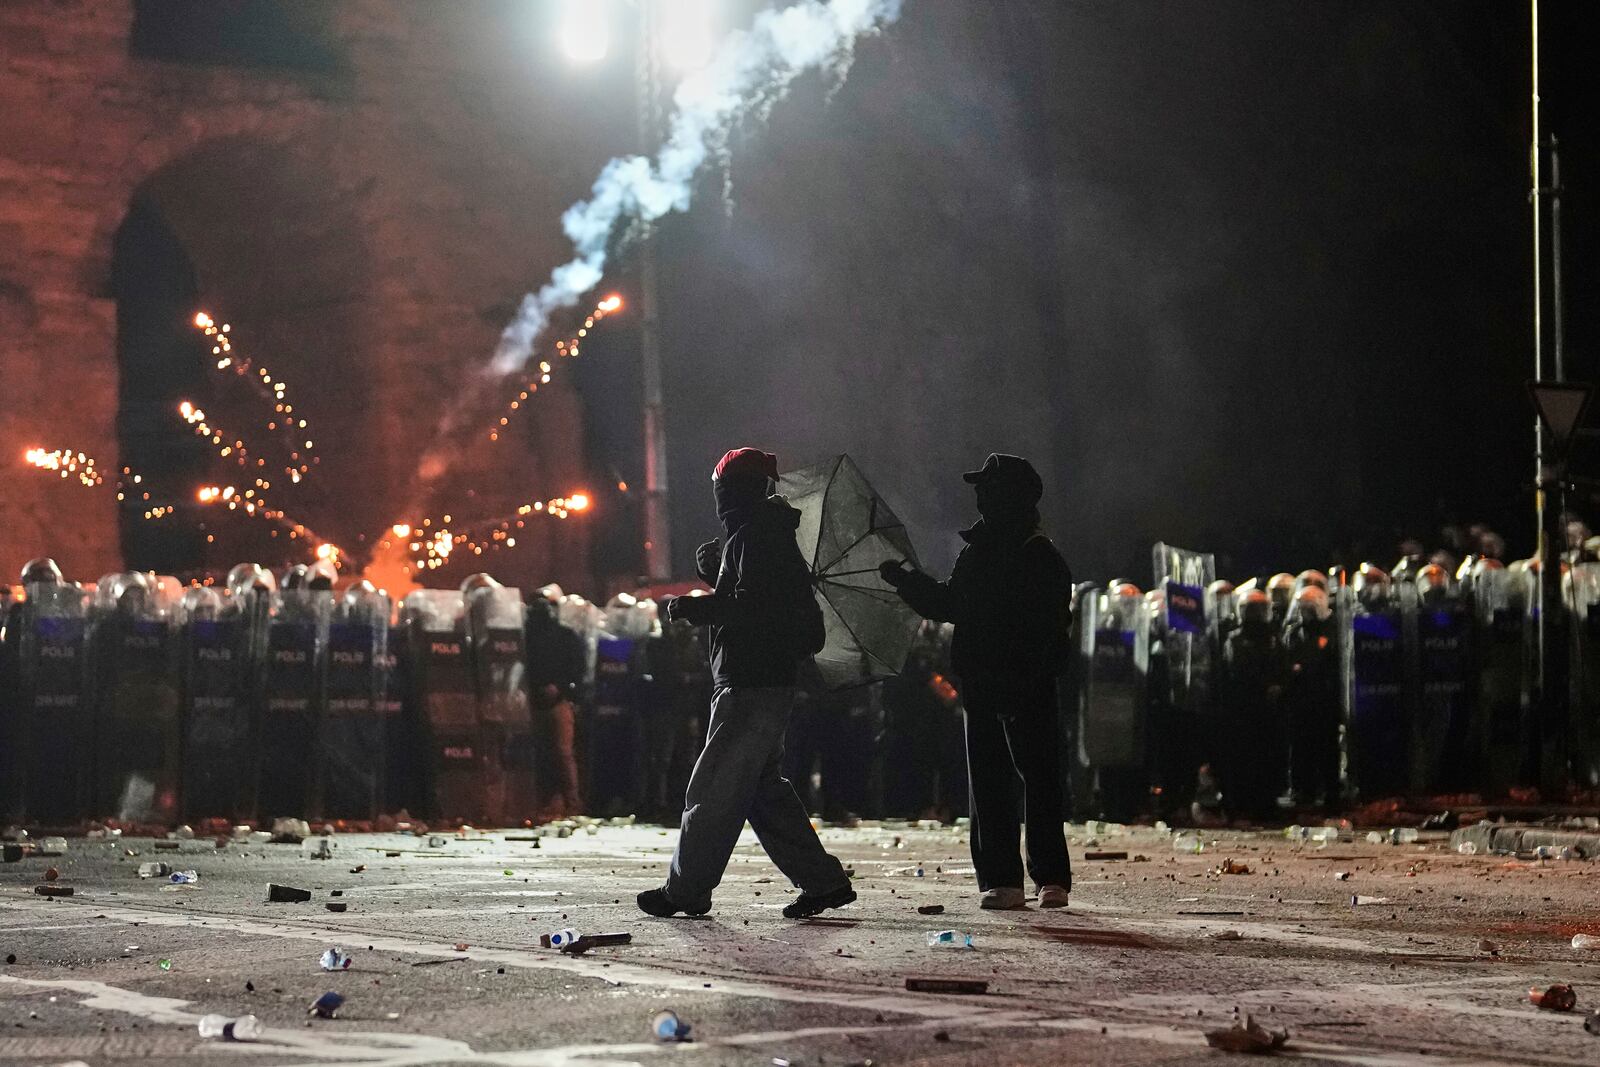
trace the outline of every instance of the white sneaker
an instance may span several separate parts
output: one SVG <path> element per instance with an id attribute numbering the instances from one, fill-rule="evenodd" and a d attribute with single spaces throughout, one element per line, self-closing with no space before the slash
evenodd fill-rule
<path id="1" fill-rule="evenodd" d="M 983 892 L 980 901 L 980 908 L 987 910 L 1012 910 L 1026 908 L 1026 897 L 1022 887 L 996 887 Z"/>
<path id="2" fill-rule="evenodd" d="M 1059 885 L 1046 885 L 1039 887 L 1038 906 L 1042 909 L 1057 909 L 1069 907 L 1069 891 L 1066 887 Z"/>

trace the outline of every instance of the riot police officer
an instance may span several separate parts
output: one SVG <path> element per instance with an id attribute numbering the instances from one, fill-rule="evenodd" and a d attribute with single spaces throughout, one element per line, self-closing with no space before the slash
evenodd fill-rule
<path id="1" fill-rule="evenodd" d="M 1339 736 L 1341 717 L 1337 628 L 1325 588 L 1308 583 L 1299 590 L 1284 639 L 1290 672 L 1284 702 L 1290 730 L 1292 790 L 1298 805 L 1334 808 L 1341 801 Z"/>

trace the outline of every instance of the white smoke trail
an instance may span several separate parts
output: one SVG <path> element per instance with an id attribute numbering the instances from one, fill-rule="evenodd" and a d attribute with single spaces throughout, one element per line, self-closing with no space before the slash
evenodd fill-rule
<path id="1" fill-rule="evenodd" d="M 669 136 L 653 160 L 640 156 L 617 157 L 605 165 L 593 186 L 590 198 L 572 206 L 562 216 L 563 229 L 574 245 L 575 257 L 553 270 L 550 280 L 523 299 L 513 320 L 505 328 L 492 365 L 497 372 L 512 373 L 526 364 L 553 311 L 572 306 L 603 278 L 611 236 L 623 219 L 647 225 L 672 212 L 689 208 L 695 175 L 740 118 L 763 114 L 800 74 L 812 69 L 847 67 L 857 38 L 878 30 L 898 17 L 902 0 L 801 0 L 791 6 L 760 12 L 749 30 L 731 33 L 703 69 L 686 77 L 675 92 Z"/>

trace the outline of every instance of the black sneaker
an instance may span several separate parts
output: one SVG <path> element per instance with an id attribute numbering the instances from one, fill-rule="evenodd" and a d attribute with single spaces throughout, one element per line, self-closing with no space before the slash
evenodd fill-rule
<path id="1" fill-rule="evenodd" d="M 803 893 L 798 898 L 783 909 L 783 914 L 786 918 L 799 919 L 816 916 L 827 910 L 844 906 L 857 901 L 857 894 L 849 884 L 837 890 L 819 895 Z"/>
<path id="2" fill-rule="evenodd" d="M 637 906 L 644 912 L 655 917 L 668 918 L 681 913 L 696 917 L 705 915 L 711 910 L 709 905 L 699 908 L 691 908 L 680 905 L 667 894 L 664 888 L 657 888 L 642 892 L 636 897 Z"/>

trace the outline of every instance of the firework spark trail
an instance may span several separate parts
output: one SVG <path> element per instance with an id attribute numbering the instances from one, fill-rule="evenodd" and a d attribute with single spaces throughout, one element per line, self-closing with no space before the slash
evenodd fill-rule
<path id="1" fill-rule="evenodd" d="M 616 158 L 604 166 L 587 199 L 568 209 L 562 220 L 564 231 L 575 247 L 575 257 L 555 269 L 545 286 L 525 296 L 512 322 L 505 328 L 492 367 L 504 375 L 525 366 L 553 311 L 572 306 L 603 279 L 611 236 L 623 219 L 647 224 L 690 207 L 695 176 L 711 154 L 724 148 L 731 127 L 747 116 L 764 114 L 801 74 L 813 69 L 848 67 L 856 38 L 875 32 L 898 17 L 902 0 L 804 0 L 791 6 L 759 13 L 749 30 L 730 34 L 705 68 L 685 78 L 676 90 L 669 135 L 653 161 L 640 155 Z"/>

